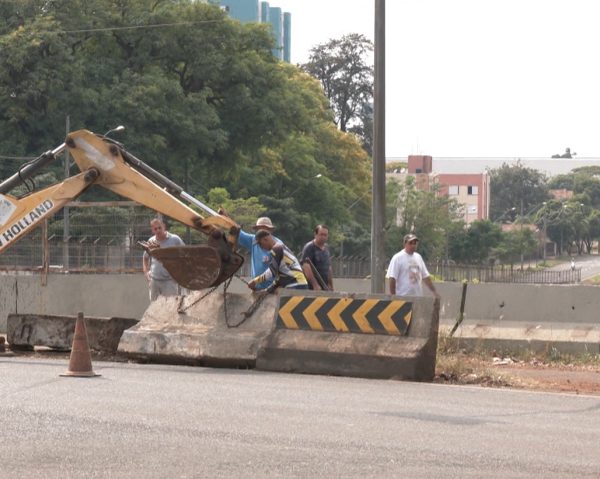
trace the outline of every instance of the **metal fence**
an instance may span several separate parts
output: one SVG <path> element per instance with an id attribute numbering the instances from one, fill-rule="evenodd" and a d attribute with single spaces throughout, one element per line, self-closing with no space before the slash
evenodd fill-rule
<path id="1" fill-rule="evenodd" d="M 332 259 L 332 269 L 334 278 L 370 278 L 370 259 L 356 256 L 346 257 L 334 257 Z M 241 251 L 245 258 L 245 261 L 241 269 L 239 274 L 243 276 L 250 276 L 250 262 L 247 254 Z"/>
<path id="2" fill-rule="evenodd" d="M 149 221 L 157 214 L 147 208 L 126 202 L 82 203 L 74 202 L 51 218 L 43 222 L 41 226 L 23 238 L 0 256 L 0 270 L 48 270 L 68 272 L 131 272 L 141 270 L 141 262 L 142 250 L 136 246 L 137 241 L 147 239 L 150 235 Z"/>
<path id="3" fill-rule="evenodd" d="M 142 250 L 136 245 L 139 240 L 145 240 L 151 235 L 149 221 L 156 215 L 154 211 L 131 202 L 114 202 L 92 203 L 74 202 L 66 208 L 0 255 L 0 270 L 16 270 L 70 272 L 121 273 L 142 271 Z M 523 270 L 509 266 L 490 267 L 451 265 L 439 262 L 427 265 L 430 272 L 445 281 L 468 281 L 518 283 L 557 284 L 579 283 L 581 279 L 581 269 L 561 271 L 535 270 Z M 370 258 L 362 256 L 332 257 L 333 276 L 339 278 L 370 278 Z M 205 235 L 177 224 L 172 225 L 170 231 L 179 234 L 187 244 L 204 243 L 206 239 Z M 247 258 L 239 274 L 250 276 L 250 263 Z"/>
<path id="4" fill-rule="evenodd" d="M 581 269 L 577 268 L 573 270 L 556 271 L 525 269 L 522 270 L 510 265 L 504 265 L 492 267 L 457 265 L 449 265 L 441 263 L 427 265 L 429 272 L 446 281 L 476 281 L 488 283 L 496 282 L 507 283 L 548 284 L 571 284 L 581 282 Z"/>
<path id="5" fill-rule="evenodd" d="M 142 270 L 142 251 L 137 245 L 138 240 L 146 240 L 151 236 L 149 222 L 157 214 L 149 209 L 128 201 L 94 203 L 74 202 L 51 218 L 0 255 L 0 270 L 9 271 L 36 271 L 117 273 L 138 272 Z M 358 256 L 349 257 L 332 257 L 332 266 L 335 277 L 365 278 L 370 276 L 370 259 Z M 206 239 L 205 235 L 177 224 L 171 225 L 170 231 L 179 234 L 187 244 L 205 243 Z M 246 254 L 246 260 L 239 274 L 246 276 L 250 276 L 250 263 Z"/>

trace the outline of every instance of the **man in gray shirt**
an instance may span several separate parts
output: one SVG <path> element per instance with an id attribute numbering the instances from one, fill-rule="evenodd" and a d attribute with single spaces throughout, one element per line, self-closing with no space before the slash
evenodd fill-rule
<path id="1" fill-rule="evenodd" d="M 160 295 L 167 296 L 180 295 L 180 290 L 179 285 L 174 281 L 168 272 L 159 261 L 155 259 L 145 252 L 143 256 L 143 271 L 149 285 L 150 300 L 153 301 Z M 154 218 L 150 223 L 152 231 L 154 234 L 148 241 L 149 247 L 163 247 L 182 246 L 185 244 L 178 235 L 169 233 L 166 228 L 165 224 L 160 218 Z"/>

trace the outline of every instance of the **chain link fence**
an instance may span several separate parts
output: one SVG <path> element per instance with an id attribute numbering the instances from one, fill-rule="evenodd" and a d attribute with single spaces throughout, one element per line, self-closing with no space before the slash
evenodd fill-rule
<path id="1" fill-rule="evenodd" d="M 20 271 L 112 273 L 141 272 L 143 251 L 136 242 L 150 238 L 150 220 L 156 216 L 156 212 L 130 201 L 109 202 L 73 202 L 0 255 L 0 271 Z M 428 264 L 429 271 L 444 281 L 464 281 L 549 284 L 573 284 L 581 281 L 581 269 L 558 271 L 541 270 L 537 271 L 523 270 L 509 266 L 485 267 L 478 266 L 448 265 L 441 262 Z M 333 276 L 339 278 L 370 278 L 370 258 L 364 256 L 332 257 Z M 207 240 L 202 233 L 175 222 L 168 229 L 181 236 L 187 244 L 200 244 Z M 245 262 L 238 274 L 242 276 L 250 276 L 250 261 L 243 250 Z"/>
<path id="2" fill-rule="evenodd" d="M 144 251 L 136 245 L 139 240 L 147 240 L 151 235 L 149 222 L 156 215 L 154 211 L 131 202 L 115 202 L 93 203 L 73 202 L 0 255 L 0 270 L 49 270 L 61 272 L 134 272 L 141 271 L 141 258 Z"/>
<path id="3" fill-rule="evenodd" d="M 453 282 L 466 280 L 467 281 L 477 281 L 485 283 L 513 283 L 536 284 L 574 284 L 581 282 L 581 268 L 558 271 L 523 269 L 509 265 L 501 265 L 492 267 L 459 265 L 449 265 L 442 263 L 428 264 L 429 272 L 445 281 Z"/>
<path id="4" fill-rule="evenodd" d="M 0 255 L 0 271 L 36 271 L 106 273 L 129 273 L 142 271 L 142 259 L 143 250 L 136 245 L 139 240 L 147 240 L 151 235 L 149 221 L 157 215 L 154 211 L 129 201 L 117 201 L 113 202 L 73 202 Z M 364 278 L 370 277 L 370 259 L 360 256 L 332 257 L 333 277 Z M 206 237 L 201 233 L 173 221 L 168 230 L 182 237 L 186 244 L 200 244 L 206 242 Z M 238 274 L 242 276 L 250 276 L 250 263 L 247 253 L 242 249 L 241 253 L 245 258 L 245 262 Z"/>

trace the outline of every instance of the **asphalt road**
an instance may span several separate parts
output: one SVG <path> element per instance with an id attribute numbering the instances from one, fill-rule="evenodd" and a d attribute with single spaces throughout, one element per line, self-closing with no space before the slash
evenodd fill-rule
<path id="1" fill-rule="evenodd" d="M 66 361 L 13 358 L 0 358 L 0 477 L 81 478 L 179 478 L 212 477 L 400 478 L 598 478 L 600 474 L 600 397 L 596 397 L 319 376 L 274 374 L 255 371 L 96 362 L 93 368 L 103 376 L 91 379 L 57 377 L 67 367 Z"/>
<path id="2" fill-rule="evenodd" d="M 581 256 L 575 256 L 575 264 L 576 268 L 581 269 L 581 280 L 583 281 L 594 277 L 600 274 L 600 256 L 596 255 L 583 255 Z M 565 271 L 571 269 L 571 265 L 570 261 L 567 261 L 547 269 L 550 271 Z"/>

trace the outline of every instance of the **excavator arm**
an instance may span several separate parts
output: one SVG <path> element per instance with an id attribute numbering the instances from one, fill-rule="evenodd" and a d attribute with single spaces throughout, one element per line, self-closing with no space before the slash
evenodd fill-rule
<path id="1" fill-rule="evenodd" d="M 85 130 L 79 130 L 68 135 L 63 145 L 45 155 L 54 157 L 67 147 L 81 173 L 62 182 L 19 199 L 3 193 L 36 171 L 26 171 L 0 184 L 0 253 L 30 231 L 43 219 L 53 214 L 92 185 L 100 186 L 163 214 L 204 233 L 208 236 L 208 245 L 195 245 L 154 249 L 147 252 L 160 261 L 178 283 L 189 289 L 201 289 L 218 285 L 232 276 L 242 265 L 243 257 L 235 252 L 239 227 L 231 218 L 219 214 L 206 205 L 185 192 L 177 185 L 129 153 L 118 144 Z M 186 205 L 183 200 L 204 211 L 206 217 Z M 41 157 L 40 164 L 50 161 Z"/>
<path id="2" fill-rule="evenodd" d="M 31 194 L 21 199 L 7 194 L 0 194 L 0 253 L 11 246 L 41 223 L 42 220 L 52 215 L 78 196 L 93 183 L 98 176 L 97 170 L 92 169 L 73 176 L 62 182 Z"/>

